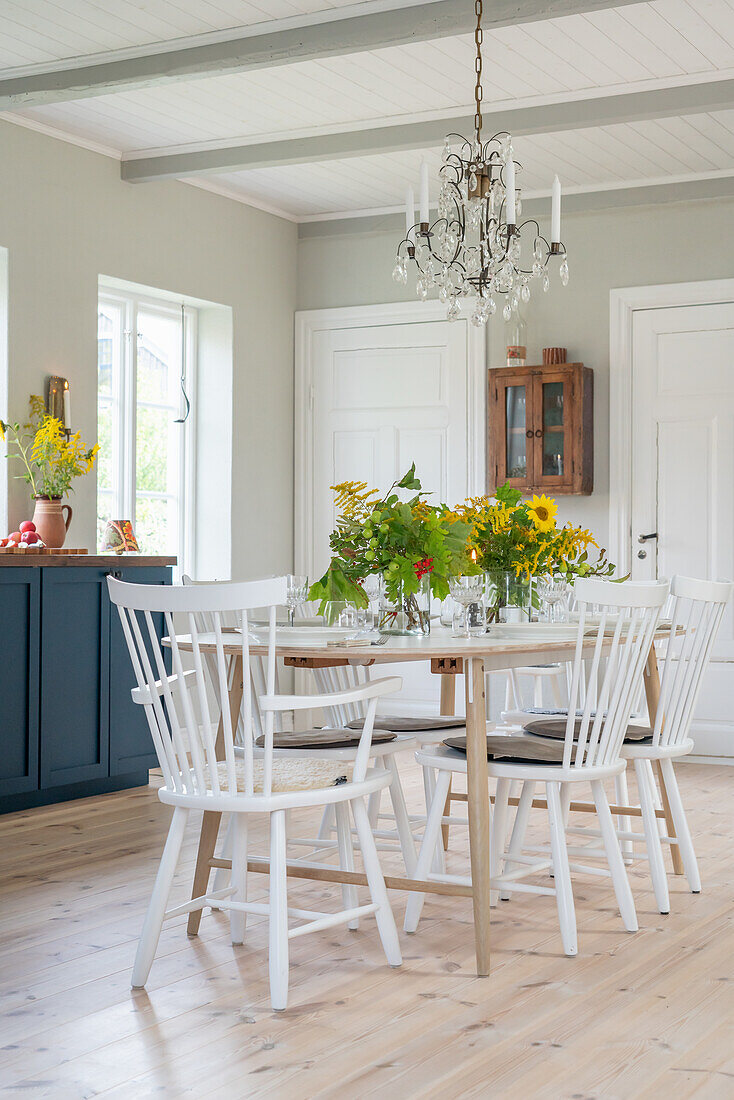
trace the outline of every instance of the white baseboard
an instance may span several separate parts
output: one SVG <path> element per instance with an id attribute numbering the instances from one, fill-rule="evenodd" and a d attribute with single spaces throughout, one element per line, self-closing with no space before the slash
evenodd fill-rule
<path id="1" fill-rule="evenodd" d="M 728 756 L 708 756 L 702 755 L 690 754 L 675 760 L 675 764 L 692 763 L 729 766 L 728 767 L 734 766 L 734 757 Z"/>

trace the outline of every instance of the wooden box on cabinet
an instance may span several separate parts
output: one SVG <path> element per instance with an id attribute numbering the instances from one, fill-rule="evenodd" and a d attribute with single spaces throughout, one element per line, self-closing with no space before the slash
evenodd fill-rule
<path id="1" fill-rule="evenodd" d="M 488 477 L 490 490 L 506 481 L 525 492 L 548 492 L 552 494 L 590 494 L 593 489 L 593 371 L 580 363 L 568 363 L 549 366 L 512 367 L 488 370 Z"/>

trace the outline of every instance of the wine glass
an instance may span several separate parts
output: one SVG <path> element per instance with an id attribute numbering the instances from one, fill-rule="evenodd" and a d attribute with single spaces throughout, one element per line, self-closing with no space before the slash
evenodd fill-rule
<path id="1" fill-rule="evenodd" d="M 450 593 L 454 600 L 464 608 L 464 637 L 470 637 L 469 620 L 469 609 L 472 604 L 481 603 L 484 597 L 484 574 L 469 575 L 452 577 L 449 581 Z"/>
<path id="2" fill-rule="evenodd" d="M 537 577 L 537 591 L 539 597 L 547 607 L 546 617 L 548 622 L 562 622 L 567 621 L 568 611 L 567 603 L 570 592 L 570 586 L 564 576 L 548 573 Z"/>
<path id="3" fill-rule="evenodd" d="M 307 576 L 299 575 L 288 575 L 287 580 L 286 603 L 288 609 L 289 621 L 290 626 L 294 625 L 295 610 L 306 602 L 309 584 Z"/>

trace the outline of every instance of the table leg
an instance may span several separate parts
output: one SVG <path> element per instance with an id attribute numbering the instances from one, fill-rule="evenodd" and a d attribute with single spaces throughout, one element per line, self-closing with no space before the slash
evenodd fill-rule
<path id="1" fill-rule="evenodd" d="M 490 967 L 490 881 L 489 822 L 490 810 L 487 766 L 484 661 L 475 657 L 465 661 L 467 758 L 467 793 L 469 828 L 469 836 L 477 970 L 479 976 L 488 976 Z"/>
<path id="2" fill-rule="evenodd" d="M 455 715 L 455 696 L 456 676 L 443 673 L 441 677 L 440 686 L 440 714 L 450 716 Z M 447 851 L 449 842 L 449 824 L 442 824 L 441 828 L 443 849 Z M 449 817 L 451 813 L 452 785 L 450 781 L 444 809 L 444 816 Z"/>
<path id="3" fill-rule="evenodd" d="M 654 727 L 661 693 L 661 687 L 655 647 L 653 642 L 648 656 L 644 672 L 644 685 L 647 702 L 649 723 Z M 654 762 L 657 770 L 663 809 L 666 823 L 667 835 L 671 837 L 676 837 L 675 827 L 660 760 Z M 670 844 L 674 873 L 679 876 L 684 874 L 683 862 L 678 844 Z"/>
<path id="4" fill-rule="evenodd" d="M 221 819 L 221 813 L 204 811 L 202 820 L 198 852 L 192 889 L 192 899 L 203 895 L 207 891 L 211 867 L 211 861 L 214 855 Z M 244 689 L 242 656 L 237 656 L 232 659 L 229 693 L 229 710 L 233 735 L 236 736 Z M 224 712 L 220 717 L 215 747 L 216 760 L 224 759 Z M 198 934 L 202 913 L 200 909 L 188 914 L 187 933 L 192 936 Z"/>

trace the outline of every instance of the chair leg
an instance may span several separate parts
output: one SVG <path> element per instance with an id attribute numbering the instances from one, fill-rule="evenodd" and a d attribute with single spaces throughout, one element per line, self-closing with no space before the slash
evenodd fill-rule
<path id="1" fill-rule="evenodd" d="M 655 813 L 654 795 L 650 785 L 650 777 L 647 770 L 645 760 L 635 759 L 634 764 L 639 793 L 650 873 L 658 909 L 663 914 L 669 913 L 670 905 L 667 878 L 664 862 L 657 817 Z"/>
<path id="2" fill-rule="evenodd" d="M 620 912 L 626 930 L 632 932 L 639 930 L 633 897 L 605 790 L 600 780 L 594 780 L 591 785 L 604 845 Z"/>
<path id="3" fill-rule="evenodd" d="M 490 834 L 490 878 L 497 878 L 501 873 L 506 843 L 507 821 L 511 783 L 508 778 L 499 778 L 497 782 Z M 496 906 L 500 894 L 496 888 L 490 891 L 490 905 Z"/>
<path id="4" fill-rule="evenodd" d="M 375 915 L 380 937 L 387 960 L 390 966 L 396 967 L 401 965 L 402 959 L 397 931 L 386 888 L 366 808 L 362 799 L 356 798 L 351 803 L 372 903 L 378 906 Z"/>
<path id="5" fill-rule="evenodd" d="M 247 902 L 248 823 L 246 814 L 242 813 L 231 814 L 230 828 L 232 833 L 232 872 L 231 883 L 237 890 L 231 900 L 239 902 Z M 229 909 L 231 941 L 234 945 L 242 944 L 244 940 L 246 924 L 246 912 Z"/>
<path id="6" fill-rule="evenodd" d="M 629 806 L 629 795 L 626 770 L 614 777 L 615 802 L 619 805 Z M 626 863 L 631 863 L 634 852 L 634 841 L 626 839 L 621 842 L 621 847 Z M 631 819 L 627 816 L 620 816 L 616 820 L 619 829 L 624 832 L 630 832 L 632 829 Z"/>
<path id="7" fill-rule="evenodd" d="M 335 804 L 337 836 L 339 856 L 339 864 L 342 869 L 350 872 L 354 870 L 354 855 L 351 830 L 351 822 L 347 802 L 340 802 Z M 342 887 L 342 897 L 344 910 L 354 908 L 358 905 L 358 896 L 356 887 L 345 883 Z M 359 926 L 359 920 L 356 918 L 348 923 L 348 928 L 355 931 Z"/>
<path id="8" fill-rule="evenodd" d="M 395 818 L 399 840 L 406 872 L 411 877 L 415 874 L 416 858 L 415 844 L 397 763 L 395 755 L 389 755 L 387 762 L 391 777 L 389 792 Z"/>
<path id="9" fill-rule="evenodd" d="M 697 861 L 689 828 L 674 769 L 673 761 L 668 759 L 661 761 L 661 772 L 672 814 L 684 870 L 690 889 L 694 893 L 701 893 L 701 881 Z"/>
<path id="10" fill-rule="evenodd" d="M 201 896 L 206 893 L 210 875 L 210 861 L 214 854 L 222 814 L 205 810 L 203 815 L 197 859 L 192 888 L 192 899 Z M 198 935 L 202 914 L 202 909 L 192 911 L 189 915 L 187 925 L 187 935 L 192 936 Z"/>
<path id="11" fill-rule="evenodd" d="M 423 777 L 426 812 L 426 822 L 427 822 L 435 791 L 436 777 L 436 770 L 425 766 L 423 768 Z M 436 844 L 431 865 L 431 870 L 440 874 L 445 873 L 445 851 L 442 845 Z"/>
<path id="12" fill-rule="evenodd" d="M 382 788 L 369 796 L 368 801 L 368 813 L 371 829 L 376 830 L 379 826 L 379 816 L 381 807 L 382 793 Z"/>
<path id="13" fill-rule="evenodd" d="M 289 959 L 287 896 L 286 815 L 285 809 L 270 813 L 270 848 L 269 931 L 269 966 L 271 1001 L 274 1011 L 283 1011 L 287 1006 L 288 993 Z"/>
<path id="14" fill-rule="evenodd" d="M 181 807 L 175 807 L 143 925 L 134 963 L 131 983 L 133 988 L 144 987 L 149 974 L 158 944 L 169 895 L 179 858 L 189 811 Z"/>
<path id="15" fill-rule="evenodd" d="M 525 835 L 527 828 L 535 790 L 535 782 L 525 781 L 522 785 L 519 804 L 517 809 L 505 862 L 505 866 L 509 869 L 513 863 L 513 856 L 521 854 L 523 849 Z M 509 891 L 505 891 L 501 889 L 499 893 L 500 900 L 509 900 L 511 895 Z"/>
<path id="16" fill-rule="evenodd" d="M 561 784 L 549 781 L 546 785 L 546 792 L 550 831 L 550 835 L 557 906 L 561 935 L 565 954 L 574 957 L 577 953 L 577 932 L 573 894 L 568 857 L 563 809 L 561 795 Z"/>
<path id="17" fill-rule="evenodd" d="M 442 846 L 444 851 L 448 851 L 449 841 L 449 834 L 450 826 L 448 822 L 444 822 L 441 827 L 442 839 Z M 450 817 L 451 813 L 451 797 L 452 785 L 450 779 L 449 787 L 447 792 L 444 810 L 444 817 Z"/>
<path id="18" fill-rule="evenodd" d="M 221 858 L 231 860 L 233 847 L 234 825 L 232 814 L 229 817 L 221 850 Z M 212 887 L 213 893 L 227 888 L 229 884 L 231 872 L 226 868 L 217 867 L 215 871 Z M 213 910 L 217 906 L 212 906 Z"/>
<path id="19" fill-rule="evenodd" d="M 446 797 L 451 778 L 451 772 L 440 768 L 435 779 L 433 798 L 428 810 L 428 815 L 418 858 L 413 878 L 425 880 L 430 869 L 435 870 L 435 855 L 438 850 L 443 857 L 443 848 L 439 841 L 440 829 Z M 425 898 L 422 892 L 412 891 L 408 895 L 403 928 L 406 933 L 414 933 L 417 929 Z"/>

